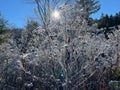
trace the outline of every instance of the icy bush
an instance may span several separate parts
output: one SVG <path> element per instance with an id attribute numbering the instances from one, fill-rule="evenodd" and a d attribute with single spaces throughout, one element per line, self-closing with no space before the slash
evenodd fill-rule
<path id="1" fill-rule="evenodd" d="M 13 88 L 17 90 L 17 89 L 22 90 L 32 90 L 36 89 L 43 90 L 78 90 L 78 88 L 81 90 L 85 89 L 90 90 L 96 89 L 98 84 L 98 88 L 104 88 L 104 85 L 107 85 L 111 78 L 112 72 L 112 68 L 114 64 L 119 64 L 119 54 L 120 56 L 119 49 L 119 41 L 120 37 L 119 34 L 119 30 L 115 32 L 115 36 L 110 36 L 112 37 L 108 40 L 107 40 L 98 36 L 94 33 L 91 31 L 97 30 L 95 26 L 91 26 L 91 27 L 87 25 L 87 22 L 78 15 L 77 18 L 72 18 L 73 23 L 69 22 L 70 17 L 75 16 L 73 15 L 77 13 L 71 14 L 73 13 L 69 12 L 62 16 L 63 21 L 58 23 L 52 23 L 47 30 L 43 29 L 39 27 L 35 29 L 30 31 L 26 29 L 18 32 L 16 31 L 12 33 L 11 32 L 11 37 L 9 38 L 8 43 L 2 44 L 0 47 L 0 89 L 7 89 L 12 90 Z M 78 20 L 79 17 L 79 22 Z"/>

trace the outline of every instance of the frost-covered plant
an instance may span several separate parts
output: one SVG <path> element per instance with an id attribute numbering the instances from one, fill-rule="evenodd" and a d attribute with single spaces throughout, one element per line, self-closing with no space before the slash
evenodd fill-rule
<path id="1" fill-rule="evenodd" d="M 79 90 L 77 89 L 84 90 L 82 89 L 92 90 L 98 88 L 104 88 L 103 84 L 107 84 L 110 79 L 111 79 L 110 75 L 111 75 L 112 66 L 115 62 L 119 60 L 119 33 L 115 31 L 115 36 L 110 38 L 111 39 L 107 40 L 96 35 L 91 32 L 95 30 L 96 30 L 95 26 L 91 26 L 91 27 L 87 25 L 87 21 L 78 14 L 76 12 L 73 8 L 75 7 L 68 8 L 64 11 L 60 11 L 65 13 L 63 15 L 61 20 L 57 22 L 53 20 L 48 29 L 43 29 L 40 27 L 30 31 L 26 29 L 19 32 L 19 35 L 16 35 L 17 32 L 11 34 L 11 38 L 7 41 L 9 42 L 0 46 L 0 65 L 0 80 L 1 84 L 0 85 L 1 89 L 5 88 L 6 89 L 20 89 L 18 90 L 30 89 L 34 90 L 35 89 L 48 90 L 46 89 L 55 90 Z M 95 86 L 100 85 L 97 87 Z"/>

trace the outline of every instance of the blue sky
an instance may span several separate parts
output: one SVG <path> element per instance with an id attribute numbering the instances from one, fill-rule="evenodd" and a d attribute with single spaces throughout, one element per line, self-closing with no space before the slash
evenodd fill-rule
<path id="1" fill-rule="evenodd" d="M 29 4 L 24 1 L 26 0 L 0 0 L 0 11 L 3 17 L 9 21 L 9 23 L 13 25 L 14 26 L 19 27 L 23 27 L 25 25 L 27 18 L 30 18 L 34 16 L 34 11 L 33 10 L 35 6 L 33 4 Z"/>
<path id="2" fill-rule="evenodd" d="M 10 22 L 9 23 L 17 27 L 23 27 L 25 25 L 27 18 L 31 18 L 35 16 L 34 13 L 33 9 L 35 8 L 33 7 L 37 7 L 36 6 L 32 4 L 28 4 L 24 2 L 28 0 L 0 0 L 0 11 L 4 17 L 6 19 Z M 120 0 L 99 0 L 101 5 L 101 8 L 96 14 L 92 15 L 94 18 L 98 18 L 101 16 L 101 12 L 102 13 L 106 14 L 111 15 L 109 14 L 116 15 L 114 14 L 120 11 Z"/>
<path id="3" fill-rule="evenodd" d="M 102 13 L 110 15 L 110 14 L 114 15 L 119 12 L 120 12 L 120 0 L 99 0 L 100 2 L 101 8 L 98 12 L 93 15 L 91 15 L 95 18 L 99 18 L 100 17 Z"/>

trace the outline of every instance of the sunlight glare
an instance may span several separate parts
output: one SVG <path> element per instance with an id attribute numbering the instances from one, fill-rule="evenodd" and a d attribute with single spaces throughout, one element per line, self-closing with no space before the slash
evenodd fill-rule
<path id="1" fill-rule="evenodd" d="M 52 15 L 52 17 L 54 17 L 56 19 L 60 19 L 60 15 L 59 11 L 54 11 Z"/>

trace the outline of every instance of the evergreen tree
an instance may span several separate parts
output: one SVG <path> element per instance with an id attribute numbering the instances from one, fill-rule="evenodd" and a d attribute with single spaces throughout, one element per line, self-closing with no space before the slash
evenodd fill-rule
<path id="1" fill-rule="evenodd" d="M 86 18 L 84 19 L 89 20 L 91 14 L 96 13 L 100 8 L 99 1 L 95 0 L 78 0 L 76 3 L 76 7 L 80 9 L 78 10 L 82 10 L 80 11 L 83 12 L 83 18 Z"/>
<path id="2" fill-rule="evenodd" d="M 120 14 L 116 13 L 115 18 L 115 26 L 119 24 L 119 15 Z"/>
<path id="3" fill-rule="evenodd" d="M 9 30 L 7 26 L 8 25 L 8 21 L 4 19 L 1 13 L 0 14 L 0 44 L 1 44 L 6 41 L 7 36 L 9 32 Z"/>
<path id="4" fill-rule="evenodd" d="M 106 25 L 105 20 L 105 15 L 103 13 L 98 21 L 98 28 L 102 28 L 105 27 L 105 23 Z"/>
<path id="5" fill-rule="evenodd" d="M 114 15 L 110 15 L 110 16 L 106 14 L 107 15 L 102 14 L 99 20 L 94 20 L 97 24 L 98 22 L 98 28 L 112 27 L 114 27 L 112 26 L 118 27 L 119 24 L 120 26 L 120 11 L 119 13 L 115 13 L 117 14 L 113 16 Z"/>
<path id="6" fill-rule="evenodd" d="M 7 25 L 8 21 L 4 19 L 1 13 L 0 14 L 0 34 L 1 34 L 5 31 L 2 31 L 7 29 Z"/>
<path id="7" fill-rule="evenodd" d="M 120 11 L 118 14 L 118 25 L 120 25 Z"/>
<path id="8" fill-rule="evenodd" d="M 105 18 L 105 27 L 109 27 L 110 26 L 109 23 L 109 17 L 106 13 L 104 20 Z"/>
<path id="9" fill-rule="evenodd" d="M 109 19 L 110 17 L 109 24 L 110 22 L 110 27 L 114 26 L 115 24 L 115 20 L 113 15 L 110 15 Z"/>

